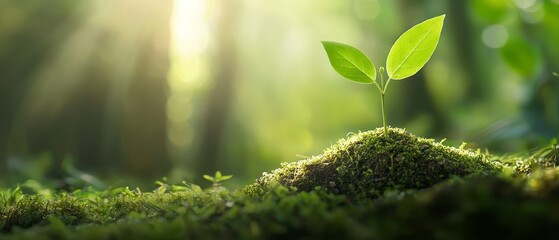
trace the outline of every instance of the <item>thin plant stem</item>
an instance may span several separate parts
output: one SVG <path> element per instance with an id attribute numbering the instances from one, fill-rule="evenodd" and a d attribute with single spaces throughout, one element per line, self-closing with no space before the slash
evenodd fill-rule
<path id="1" fill-rule="evenodd" d="M 389 82 L 390 84 L 391 78 L 387 78 L 389 79 L 387 80 L 385 85 L 383 86 L 383 90 L 381 91 L 386 92 L 386 90 L 388 86 Z"/>
<path id="2" fill-rule="evenodd" d="M 386 120 L 384 107 L 385 103 L 384 105 L 385 100 L 384 97 L 384 92 L 381 92 L 381 107 L 383 122 L 384 130 L 384 134 L 386 138 L 388 135 L 386 123 Z"/>
<path id="3" fill-rule="evenodd" d="M 379 70 L 381 81 L 381 86 L 383 86 L 383 88 L 381 89 L 379 89 L 381 98 L 381 110 L 383 123 L 384 129 L 384 136 L 386 137 L 388 136 L 388 132 L 386 124 L 386 119 L 384 106 L 385 98 L 384 100 L 385 90 L 390 80 L 390 77 L 388 80 L 385 86 L 384 79 L 384 68 L 380 66 Z"/>
<path id="4" fill-rule="evenodd" d="M 379 91 L 380 92 L 382 92 L 383 91 L 380 85 L 375 81 L 373 83 L 377 88 Z"/>

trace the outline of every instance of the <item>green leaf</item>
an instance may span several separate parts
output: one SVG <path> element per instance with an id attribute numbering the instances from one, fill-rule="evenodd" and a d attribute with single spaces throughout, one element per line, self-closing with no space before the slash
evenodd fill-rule
<path id="1" fill-rule="evenodd" d="M 215 179 L 219 179 L 223 176 L 222 175 L 220 171 L 216 171 L 215 175 Z"/>
<path id="2" fill-rule="evenodd" d="M 209 181 L 214 182 L 215 182 L 215 181 L 214 177 L 212 177 L 208 175 L 203 175 L 203 179 L 204 178 Z"/>
<path id="3" fill-rule="evenodd" d="M 165 185 L 163 185 L 159 187 L 155 190 L 153 191 L 157 194 L 162 194 L 166 192 L 167 188 Z"/>
<path id="4" fill-rule="evenodd" d="M 551 73 L 554 75 L 552 76 L 559 77 L 559 73 L 555 72 Z"/>
<path id="5" fill-rule="evenodd" d="M 220 181 L 225 181 L 230 179 L 234 176 L 232 175 L 226 175 L 222 176 L 219 180 Z"/>
<path id="6" fill-rule="evenodd" d="M 373 83 L 376 79 L 376 70 L 374 65 L 370 59 L 363 53 L 356 48 L 348 45 L 335 42 L 321 41 L 326 51 L 332 67 L 342 76 L 350 80 L 361 83 Z"/>
<path id="7" fill-rule="evenodd" d="M 427 20 L 414 26 L 402 34 L 396 41 L 390 50 L 387 60 L 387 72 L 390 78 L 396 80 L 404 79 L 413 75 L 419 71 L 428 61 L 437 47 L 442 29 L 445 16 L 444 14 Z"/>

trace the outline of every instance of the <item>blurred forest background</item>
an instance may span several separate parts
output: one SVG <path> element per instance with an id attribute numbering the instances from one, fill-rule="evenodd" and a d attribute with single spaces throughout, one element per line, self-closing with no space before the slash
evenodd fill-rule
<path id="1" fill-rule="evenodd" d="M 424 69 L 410 79 L 392 82 L 387 94 L 387 117 L 390 125 L 404 128 L 422 137 L 447 138 L 450 145 L 468 141 L 470 147 L 488 149 L 492 153 L 519 153 L 547 143 L 559 133 L 559 79 L 551 74 L 559 71 L 559 0 L 348 0 L 340 1 L 294 0 L 274 1 L 248 0 L 0 0 L 0 186 L 31 179 L 57 181 L 71 175 L 101 186 L 94 176 L 107 182 L 123 179 L 147 183 L 167 175 L 171 181 L 199 181 L 202 174 L 210 174 L 217 170 L 234 175 L 238 184 L 247 183 L 285 161 L 293 161 L 317 154 L 348 133 L 369 130 L 382 125 L 378 93 L 372 86 L 356 84 L 344 80 L 331 68 L 320 40 L 344 42 L 362 49 L 379 66 L 383 66 L 391 45 L 404 30 L 428 18 L 447 13 L 439 48 Z"/>

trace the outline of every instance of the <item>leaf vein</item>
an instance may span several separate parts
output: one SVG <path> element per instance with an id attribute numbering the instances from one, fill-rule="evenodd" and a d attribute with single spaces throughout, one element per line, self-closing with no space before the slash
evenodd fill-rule
<path id="1" fill-rule="evenodd" d="M 392 75 L 396 75 L 399 70 L 402 66 L 408 59 L 416 50 L 427 37 L 435 27 L 433 27 L 427 32 L 419 42 L 411 51 L 398 66 L 394 71 L 394 74 Z"/>

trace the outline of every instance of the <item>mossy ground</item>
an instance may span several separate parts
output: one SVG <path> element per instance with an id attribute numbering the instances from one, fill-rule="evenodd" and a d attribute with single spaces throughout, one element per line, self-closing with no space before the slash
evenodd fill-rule
<path id="1" fill-rule="evenodd" d="M 317 187 L 324 189 L 335 194 L 341 194 L 354 198 L 368 198 L 380 196 L 386 191 L 426 188 L 453 177 L 479 176 L 493 174 L 501 171 L 502 166 L 498 163 L 489 161 L 487 156 L 467 150 L 447 146 L 433 140 L 417 137 L 400 128 L 388 128 L 388 133 L 385 137 L 382 127 L 375 130 L 356 134 L 346 139 L 341 140 L 322 154 L 305 160 L 283 164 L 281 168 L 275 170 L 270 173 L 264 173 L 262 177 L 258 179 L 254 185 L 248 187 L 245 191 L 258 193 L 269 185 L 279 184 L 288 187 L 292 187 L 299 191 L 309 191 Z"/>
<path id="2" fill-rule="evenodd" d="M 473 239 L 481 237 L 528 239 L 556 236 L 555 226 L 559 223 L 559 170 L 554 166 L 556 161 L 556 147 L 547 152 L 524 157 L 496 158 L 457 148 L 448 147 L 433 140 L 419 138 L 399 129 L 391 129 L 387 138 L 378 130 L 357 134 L 339 142 L 319 156 L 289 164 L 258 179 L 256 183 L 236 191 L 228 191 L 222 187 L 201 188 L 195 185 L 173 185 L 162 183 L 160 187 L 149 192 L 119 188 L 100 191 L 88 188 L 69 193 L 44 191 L 25 195 L 20 188 L 0 190 L 0 239 L 400 239 L 404 238 L 443 239 Z"/>

